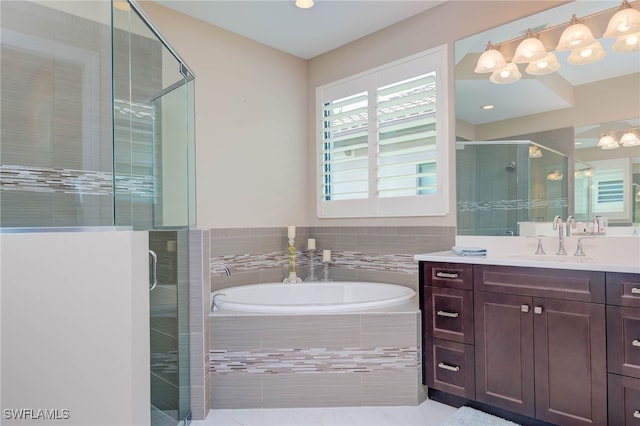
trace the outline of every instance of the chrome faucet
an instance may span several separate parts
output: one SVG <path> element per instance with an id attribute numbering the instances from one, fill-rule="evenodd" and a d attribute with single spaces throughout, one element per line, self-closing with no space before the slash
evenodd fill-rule
<path id="1" fill-rule="evenodd" d="M 574 254 L 574 256 L 584 256 L 586 255 L 583 249 L 582 242 L 583 239 L 595 239 L 595 236 L 585 236 L 578 239 L 576 251 Z"/>
<path id="2" fill-rule="evenodd" d="M 217 268 L 223 269 L 225 273 L 228 278 L 231 274 L 230 268 L 223 262 L 215 262 L 211 264 L 211 270 L 213 270 Z"/>
<path id="3" fill-rule="evenodd" d="M 553 230 L 558 230 L 559 240 L 559 247 L 557 253 L 556 251 L 556 255 L 567 255 L 567 254 L 564 247 L 564 225 L 560 216 L 558 215 L 554 217 L 553 224 Z"/>
<path id="4" fill-rule="evenodd" d="M 574 217 L 570 215 L 569 215 L 565 223 L 566 229 L 566 235 L 567 237 L 571 236 L 571 229 L 575 229 L 576 227 L 576 222 Z"/>

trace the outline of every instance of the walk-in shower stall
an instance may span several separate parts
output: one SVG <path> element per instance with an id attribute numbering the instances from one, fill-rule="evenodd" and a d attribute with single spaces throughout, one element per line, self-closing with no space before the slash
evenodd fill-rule
<path id="1" fill-rule="evenodd" d="M 0 226 L 3 234 L 40 234 L 106 231 L 112 232 L 141 231 L 148 233 L 149 271 L 149 318 L 131 318 L 132 322 L 148 322 L 150 330 L 150 367 L 151 423 L 157 425 L 176 425 L 189 416 L 188 230 L 195 224 L 194 151 L 194 77 L 188 67 L 149 22 L 136 3 L 123 1 L 106 2 L 30 1 L 0 1 L 1 34 L 0 103 Z M 65 287 L 63 279 L 45 285 Z M 22 366 L 3 364 L 3 369 L 18 369 Z M 3 388 L 3 399 L 12 390 Z M 119 264 L 108 264 L 107 268 L 120 268 Z"/>
<path id="2" fill-rule="evenodd" d="M 534 222 L 551 221 L 557 214 L 566 219 L 568 208 L 568 161 L 565 155 L 534 142 L 526 140 L 513 141 L 478 141 L 456 142 L 457 235 L 494 235 L 499 236 L 518 235 L 519 224 Z"/>

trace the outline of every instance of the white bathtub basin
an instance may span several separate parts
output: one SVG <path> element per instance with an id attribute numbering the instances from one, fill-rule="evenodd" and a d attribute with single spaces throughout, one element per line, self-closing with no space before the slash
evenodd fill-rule
<path id="1" fill-rule="evenodd" d="M 368 282 L 304 282 L 300 283 L 269 283 L 239 286 L 220 290 L 212 293 L 212 301 L 215 296 L 215 309 L 262 313 L 307 313 L 344 312 L 397 305 L 406 302 L 415 296 L 415 291 L 407 287 L 391 284 Z"/>

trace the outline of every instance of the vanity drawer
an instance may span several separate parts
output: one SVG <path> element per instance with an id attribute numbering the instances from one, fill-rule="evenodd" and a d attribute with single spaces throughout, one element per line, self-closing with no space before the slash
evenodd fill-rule
<path id="1" fill-rule="evenodd" d="M 640 378 L 640 309 L 614 306 L 607 306 L 607 347 L 608 371 L 612 373 L 621 374 Z"/>
<path id="2" fill-rule="evenodd" d="M 622 273 L 606 273 L 606 293 L 607 303 L 620 306 L 635 307 L 640 308 L 640 274 Z"/>
<path id="3" fill-rule="evenodd" d="M 424 288 L 424 296 L 425 333 L 430 336 L 462 343 L 473 344 L 473 291 L 469 290 L 463 290 L 439 287 L 432 287 L 428 286 Z"/>
<path id="4" fill-rule="evenodd" d="M 448 263 L 430 262 L 423 262 L 423 269 L 424 285 L 431 286 L 445 287 L 472 290 L 473 288 L 473 265 L 469 264 Z"/>
<path id="5" fill-rule="evenodd" d="M 426 346 L 425 355 L 426 377 L 426 385 L 430 387 L 462 397 L 471 399 L 475 399 L 474 351 L 474 347 L 470 345 L 438 339 L 427 336 L 425 340 Z"/>
<path id="6" fill-rule="evenodd" d="M 640 426 L 640 379 L 621 376 L 613 374 L 608 374 L 608 424 L 619 426 Z"/>
<path id="7" fill-rule="evenodd" d="M 507 266 L 483 265 L 474 265 L 474 288 L 481 291 L 550 298 L 572 301 L 577 301 L 601 303 L 605 302 L 605 272 L 542 268 Z"/>

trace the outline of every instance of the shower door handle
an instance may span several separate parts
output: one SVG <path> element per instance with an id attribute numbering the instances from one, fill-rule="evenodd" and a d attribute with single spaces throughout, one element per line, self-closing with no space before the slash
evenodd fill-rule
<path id="1" fill-rule="evenodd" d="M 157 255 L 153 250 L 149 250 L 150 270 L 149 291 L 151 291 L 156 288 L 157 284 Z"/>

